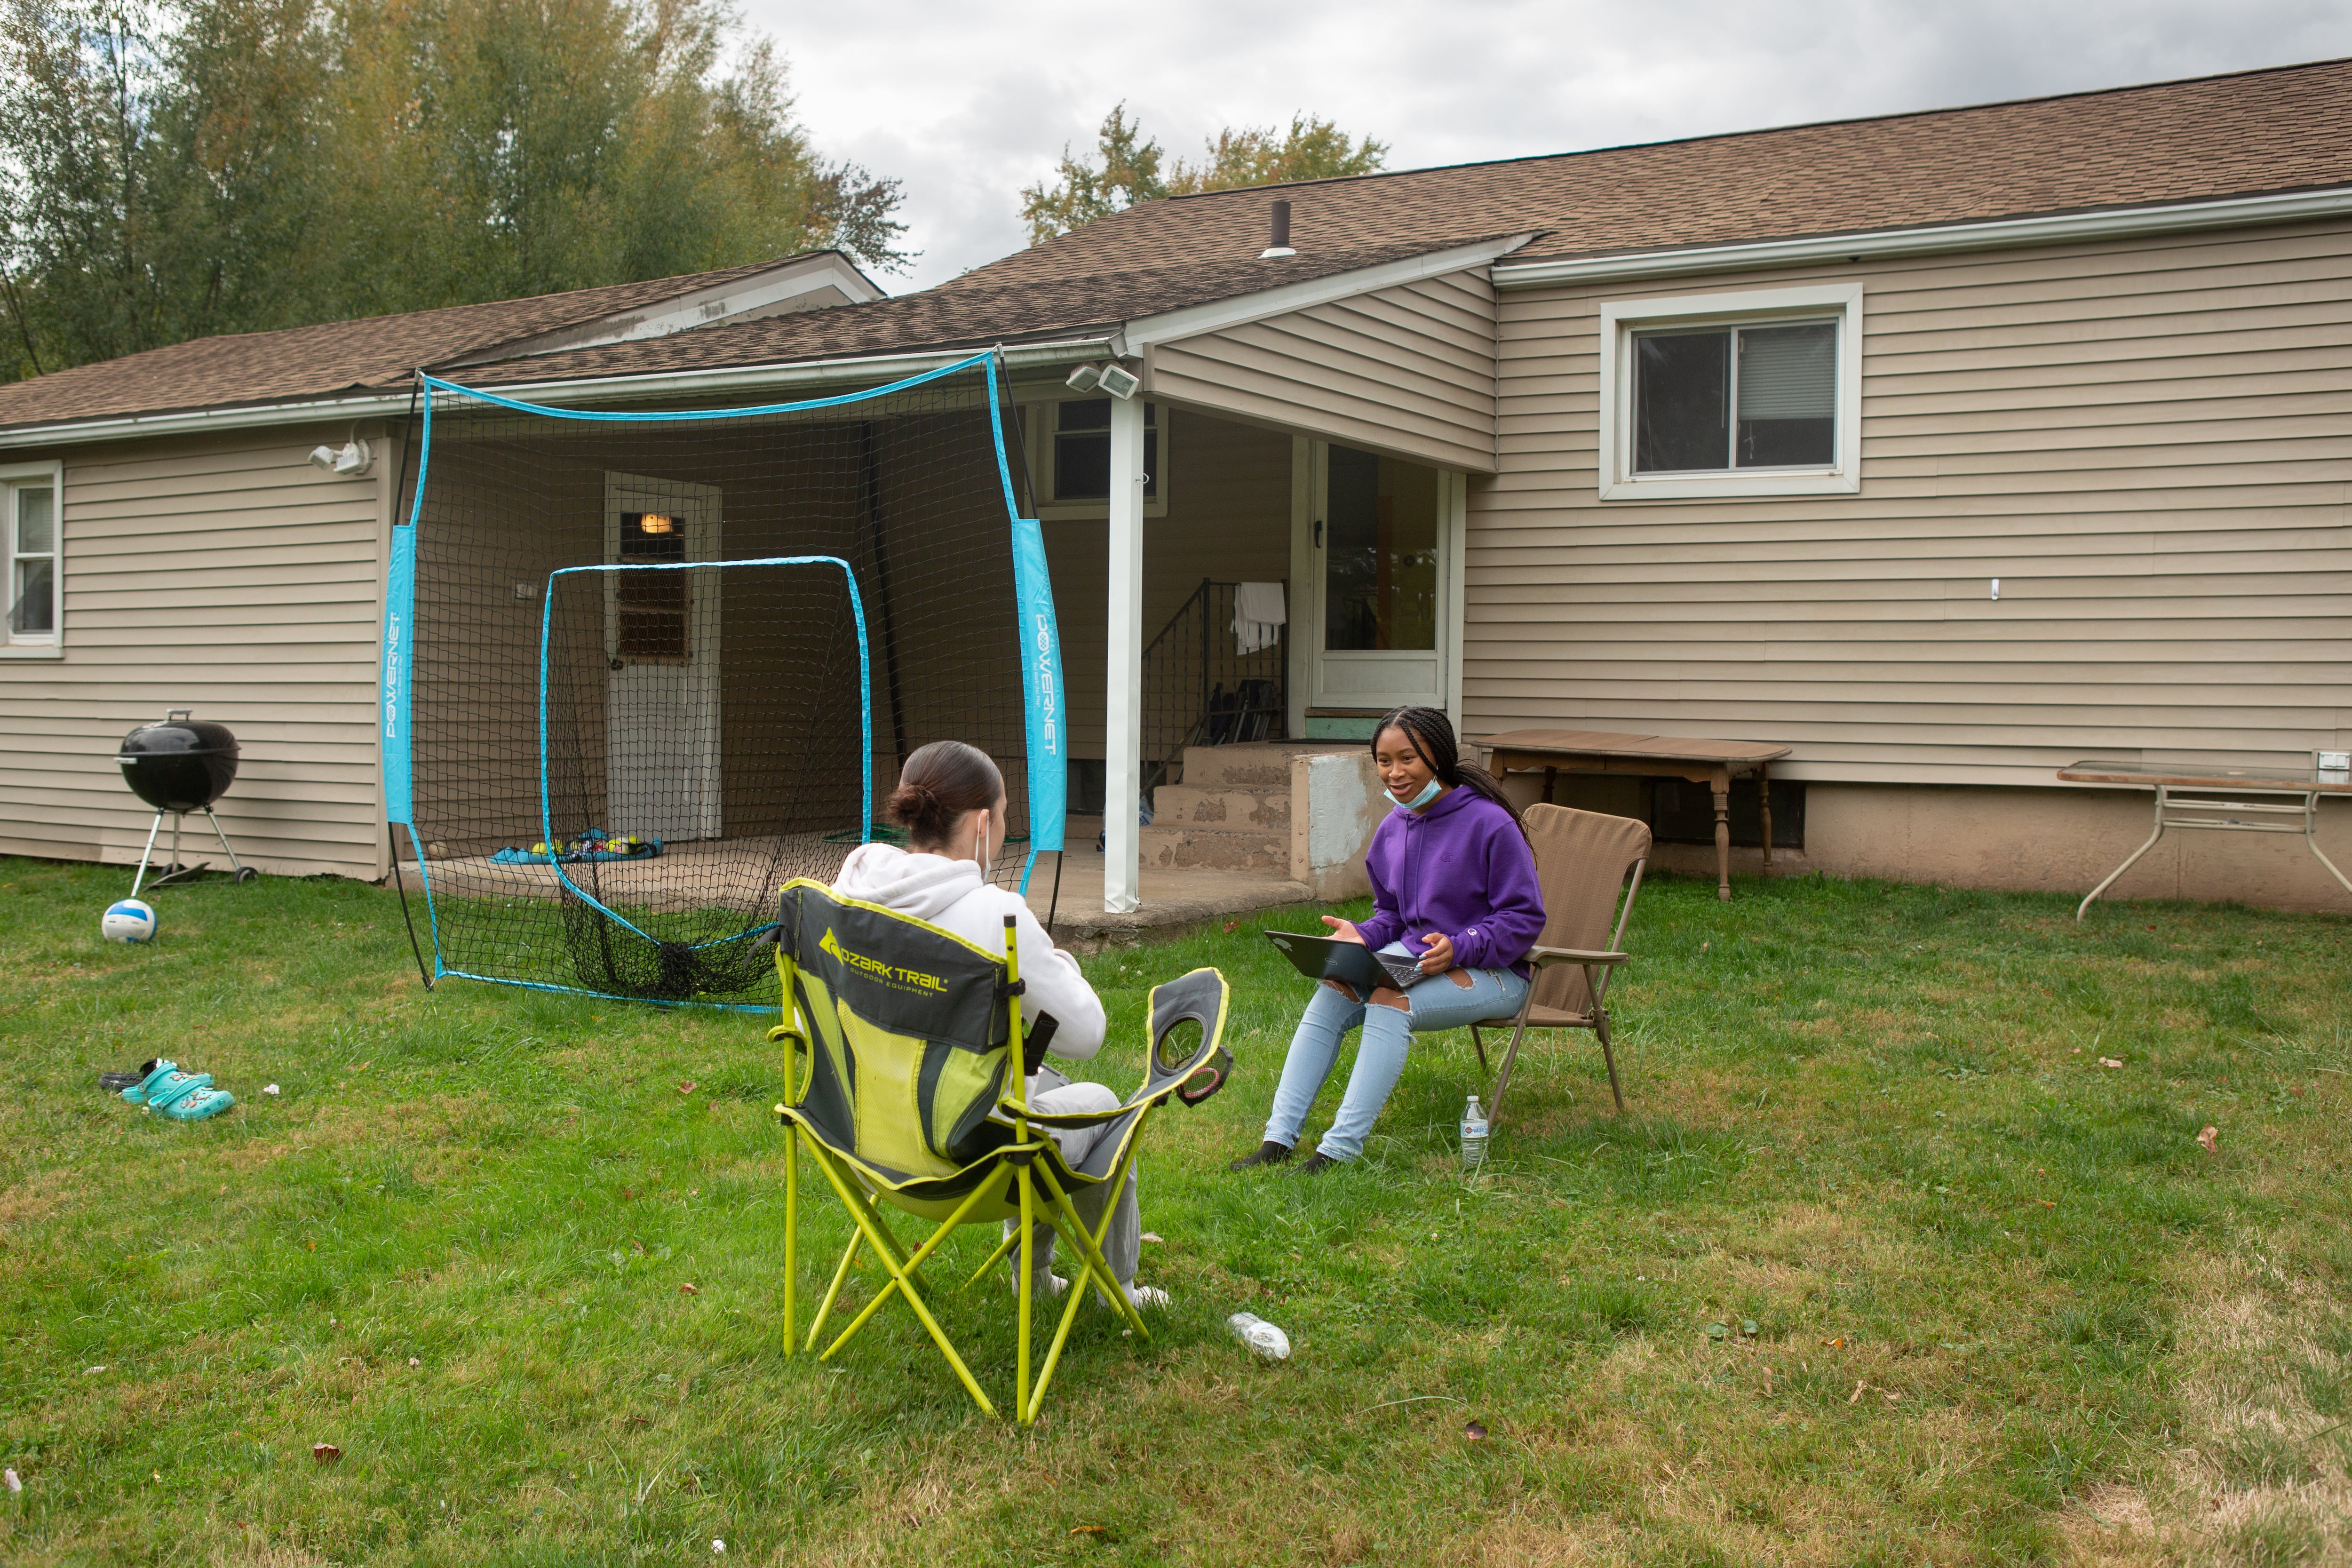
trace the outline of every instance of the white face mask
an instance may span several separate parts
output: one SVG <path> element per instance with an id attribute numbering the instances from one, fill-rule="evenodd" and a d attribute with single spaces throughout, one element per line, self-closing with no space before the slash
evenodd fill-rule
<path id="1" fill-rule="evenodd" d="M 1391 790 L 1383 792 L 1399 807 L 1418 811 L 1433 801 L 1441 792 L 1442 784 L 1433 776 L 1422 790 L 1411 800 L 1400 799 Z"/>
<path id="2" fill-rule="evenodd" d="M 992 864 L 992 856 L 991 852 L 990 830 L 992 821 L 992 813 L 982 813 L 976 835 L 974 847 L 976 858 L 985 879 Z"/>

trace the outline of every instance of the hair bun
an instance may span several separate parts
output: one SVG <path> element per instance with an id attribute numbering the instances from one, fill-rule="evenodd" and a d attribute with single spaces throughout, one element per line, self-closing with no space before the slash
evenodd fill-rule
<path id="1" fill-rule="evenodd" d="M 972 810 L 988 810 L 1003 794 L 1003 775 L 987 754 L 961 742 L 935 742 L 919 748 L 903 762 L 899 780 L 885 805 L 886 814 L 908 830 L 910 841 L 919 847 L 929 848 L 943 845 L 960 819 Z"/>

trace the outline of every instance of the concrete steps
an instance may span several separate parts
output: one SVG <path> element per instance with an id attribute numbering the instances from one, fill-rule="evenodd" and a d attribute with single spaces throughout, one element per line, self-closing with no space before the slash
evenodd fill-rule
<path id="1" fill-rule="evenodd" d="M 1256 874 L 1288 875 L 1292 853 L 1292 758 L 1303 752 L 1327 752 L 1339 748 L 1329 742 L 1275 742 L 1193 748 L 1185 753 L 1177 774 L 1182 782 L 1160 785 L 1154 793 L 1155 821 L 1140 830 L 1140 860 L 1151 868 L 1217 869 Z"/>

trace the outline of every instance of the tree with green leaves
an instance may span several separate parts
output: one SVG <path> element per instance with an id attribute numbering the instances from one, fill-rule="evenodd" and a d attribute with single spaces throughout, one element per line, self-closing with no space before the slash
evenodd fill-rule
<path id="1" fill-rule="evenodd" d="M 1098 165 L 1074 158 L 1066 144 L 1053 185 L 1042 181 L 1022 191 L 1021 216 L 1028 224 L 1033 246 L 1142 202 L 1178 195 L 1288 182 L 1360 175 L 1382 170 L 1390 147 L 1368 135 L 1355 142 L 1334 122 L 1306 114 L 1294 115 L 1286 131 L 1273 127 L 1227 128 L 1205 143 L 1206 158 L 1195 166 L 1180 160 L 1162 176 L 1163 150 L 1126 116 L 1122 102 L 1102 121 L 1097 139 Z"/>
<path id="2" fill-rule="evenodd" d="M 904 268 L 898 183 L 819 156 L 794 119 L 784 61 L 763 43 L 724 63 L 735 22 L 718 0 L 0 0 L 0 381 L 201 336 L 507 298 L 710 269 L 830 246 L 886 271 Z"/>

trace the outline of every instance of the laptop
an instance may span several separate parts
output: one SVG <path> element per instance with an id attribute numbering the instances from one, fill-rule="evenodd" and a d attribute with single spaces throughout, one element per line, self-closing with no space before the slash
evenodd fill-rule
<path id="1" fill-rule="evenodd" d="M 1402 989 L 1426 977 L 1412 957 L 1378 952 L 1360 943 L 1328 936 L 1268 931 L 1265 934 L 1306 977 L 1317 980 L 1335 980 L 1348 984 L 1361 995 L 1384 984 Z"/>

